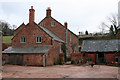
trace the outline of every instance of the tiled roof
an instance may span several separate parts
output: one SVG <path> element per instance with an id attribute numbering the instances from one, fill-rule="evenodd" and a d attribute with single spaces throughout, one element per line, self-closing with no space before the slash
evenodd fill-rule
<path id="1" fill-rule="evenodd" d="M 120 51 L 120 40 L 84 40 L 82 46 L 81 51 L 84 52 L 109 52 Z"/>
<path id="2" fill-rule="evenodd" d="M 43 54 L 48 51 L 51 47 L 52 46 L 35 46 L 31 47 L 10 47 L 4 50 L 2 53 L 34 53 L 32 54 L 36 53 L 40 53 Z"/>
<path id="3" fill-rule="evenodd" d="M 39 27 L 42 29 L 48 34 L 55 40 L 61 42 L 65 43 L 64 42 L 64 41 L 51 31 L 41 26 Z"/>

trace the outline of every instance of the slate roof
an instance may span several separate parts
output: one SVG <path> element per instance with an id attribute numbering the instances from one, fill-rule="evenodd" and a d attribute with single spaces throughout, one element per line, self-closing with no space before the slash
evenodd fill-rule
<path id="1" fill-rule="evenodd" d="M 84 40 L 82 45 L 81 52 L 109 52 L 120 51 L 120 40 Z"/>
<path id="2" fill-rule="evenodd" d="M 65 43 L 64 42 L 64 41 L 51 31 L 41 26 L 39 27 L 42 29 L 48 34 L 55 40 L 61 42 Z"/>
<path id="3" fill-rule="evenodd" d="M 48 51 L 51 47 L 52 46 L 34 46 L 32 47 L 10 47 L 4 50 L 2 53 L 39 53 L 43 54 Z"/>

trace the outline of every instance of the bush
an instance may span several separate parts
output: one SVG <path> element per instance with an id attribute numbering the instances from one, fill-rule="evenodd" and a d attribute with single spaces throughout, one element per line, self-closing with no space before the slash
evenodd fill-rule
<path id="1" fill-rule="evenodd" d="M 68 60 L 66 61 L 71 61 L 71 57 L 70 57 L 66 59 Z"/>
<path id="2" fill-rule="evenodd" d="M 57 58 L 54 58 L 54 65 L 57 65 L 59 61 L 58 60 Z"/>
<path id="3" fill-rule="evenodd" d="M 64 60 L 63 60 L 62 56 L 59 60 L 59 64 L 62 65 Z"/>
<path id="4" fill-rule="evenodd" d="M 77 58 L 75 61 L 76 64 L 79 64 L 79 60 Z"/>
<path id="5" fill-rule="evenodd" d="M 76 62 L 73 60 L 72 59 L 71 64 L 74 64 Z"/>

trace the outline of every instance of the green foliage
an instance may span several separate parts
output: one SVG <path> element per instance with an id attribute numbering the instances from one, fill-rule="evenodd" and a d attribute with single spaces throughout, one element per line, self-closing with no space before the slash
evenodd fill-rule
<path id="1" fill-rule="evenodd" d="M 68 60 L 66 61 L 71 61 L 71 57 L 70 57 L 66 59 Z"/>
<path id="2" fill-rule="evenodd" d="M 86 29 L 85 34 L 88 35 L 88 31 Z"/>
<path id="3" fill-rule="evenodd" d="M 72 59 L 71 64 L 74 64 L 76 62 L 73 60 Z"/>
<path id="4" fill-rule="evenodd" d="M 61 48 L 64 54 L 64 58 L 65 62 L 67 61 L 66 52 L 66 43 L 63 43 L 63 46 L 62 44 Z"/>
<path id="5" fill-rule="evenodd" d="M 54 65 L 57 65 L 59 62 L 60 61 L 56 58 L 54 58 Z"/>
<path id="6" fill-rule="evenodd" d="M 11 25 L 6 22 L 4 22 L 0 21 L 0 25 L 1 29 L 0 30 L 2 30 L 3 37 L 4 36 L 12 36 L 13 35 L 13 31 L 15 30 L 9 28 L 12 26 L 9 26 Z"/>
<path id="7" fill-rule="evenodd" d="M 12 36 L 3 36 L 2 39 L 3 37 L 2 42 L 9 46 L 10 44 L 11 46 L 11 39 L 14 37 Z"/>
<path id="8" fill-rule="evenodd" d="M 62 56 L 59 60 L 59 64 L 62 65 L 64 60 L 63 60 Z"/>

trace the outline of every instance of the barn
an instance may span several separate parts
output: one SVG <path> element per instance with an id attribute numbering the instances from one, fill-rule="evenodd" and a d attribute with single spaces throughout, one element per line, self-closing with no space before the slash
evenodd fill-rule
<path id="1" fill-rule="evenodd" d="M 120 61 L 120 40 L 84 40 L 82 45 L 81 52 L 86 53 L 84 54 L 88 57 L 88 61 L 92 61 L 96 63 L 97 64 L 107 64 L 116 63 L 114 62 L 119 63 Z"/>

